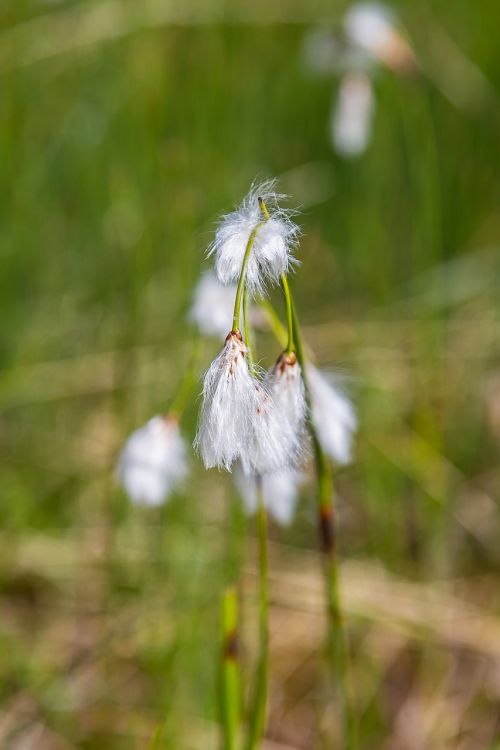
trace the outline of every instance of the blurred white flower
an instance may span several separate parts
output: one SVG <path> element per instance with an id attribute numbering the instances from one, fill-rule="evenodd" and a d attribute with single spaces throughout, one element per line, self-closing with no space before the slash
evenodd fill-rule
<path id="1" fill-rule="evenodd" d="M 117 468 L 117 477 L 132 501 L 137 504 L 158 506 L 166 500 L 173 490 L 177 488 L 187 476 L 188 468 L 186 445 L 181 435 L 177 421 L 172 417 L 155 416 L 129 437 L 120 455 Z"/>
<path id="2" fill-rule="evenodd" d="M 298 500 L 299 490 L 303 477 L 299 472 L 292 470 L 285 470 L 266 475 L 261 478 L 264 504 L 267 510 L 280 525 L 288 525 L 292 521 Z M 244 506 L 248 514 L 256 513 L 258 503 L 257 490 L 257 479 L 253 476 L 246 476 L 240 469 L 234 472 L 235 483 L 243 501 Z"/>
<path id="3" fill-rule="evenodd" d="M 203 390 L 203 399 L 195 445 L 200 454 L 206 468 L 217 467 L 230 471 L 232 464 L 249 444 L 256 407 L 256 383 L 249 370 L 247 358 L 247 349 L 239 332 L 232 331 L 227 336 L 224 346 L 205 374 Z"/>
<path id="4" fill-rule="evenodd" d="M 292 255 L 299 233 L 299 227 L 290 219 L 290 213 L 278 207 L 277 201 L 284 196 L 275 193 L 275 181 L 267 181 L 252 187 L 249 193 L 236 210 L 222 217 L 214 241 L 209 249 L 209 254 L 215 256 L 215 268 L 219 281 L 224 284 L 237 281 L 240 275 L 246 248 L 252 232 L 256 232 L 246 271 L 246 282 L 251 294 L 263 294 L 267 282 L 277 283 L 281 275 L 288 272 L 291 266 L 296 262 Z M 270 213 L 270 218 L 266 220 L 259 203 L 259 198 L 263 199 Z"/>
<path id="5" fill-rule="evenodd" d="M 209 271 L 202 274 L 194 292 L 193 302 L 189 314 L 190 319 L 204 335 L 224 337 L 231 328 L 236 290 L 236 285 L 225 286 L 219 282 L 214 272 Z"/>
<path id="6" fill-rule="evenodd" d="M 332 111 L 331 124 L 331 132 L 332 144 L 336 151 L 343 156 L 352 157 L 359 155 L 366 149 L 371 137 L 375 100 L 370 78 L 366 74 L 359 72 L 353 72 L 345 74 L 341 81 L 337 98 Z"/>
<path id="7" fill-rule="evenodd" d="M 325 375 L 312 365 L 308 363 L 307 370 L 307 376 L 311 394 L 312 419 L 321 445 L 326 454 L 340 464 L 348 464 L 352 459 L 352 445 L 354 434 L 357 428 L 357 419 L 353 404 Z"/>
<path id="8" fill-rule="evenodd" d="M 287 450 L 289 463 L 297 464 L 304 451 L 305 439 L 305 422 L 307 409 L 306 405 L 304 385 L 300 366 L 294 353 L 288 354 L 284 352 L 280 356 L 274 366 L 267 375 L 266 383 L 274 400 L 279 417 L 286 425 L 285 438 L 288 443 Z"/>
<path id="9" fill-rule="evenodd" d="M 345 34 L 349 42 L 375 60 L 382 62 L 398 70 L 414 66 L 414 55 L 408 44 L 397 29 L 394 15 L 388 7 L 382 3 L 369 1 L 356 3 L 350 7 L 344 18 L 344 26 Z"/>

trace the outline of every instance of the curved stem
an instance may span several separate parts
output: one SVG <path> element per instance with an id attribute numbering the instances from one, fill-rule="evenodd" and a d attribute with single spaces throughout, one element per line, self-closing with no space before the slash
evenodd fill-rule
<path id="1" fill-rule="evenodd" d="M 243 321 L 245 342 L 247 349 L 247 356 L 250 373 L 253 374 L 255 369 L 254 366 L 254 362 L 252 348 L 251 332 L 248 317 L 248 288 L 245 286 L 243 294 Z"/>
<path id="2" fill-rule="evenodd" d="M 287 278 L 285 274 L 282 274 L 281 279 L 281 283 L 285 301 L 287 321 L 288 339 L 286 349 L 286 353 L 289 354 L 294 351 L 295 347 L 294 342 L 294 327 L 293 320 L 292 301 L 291 294 Z"/>
<path id="3" fill-rule="evenodd" d="M 239 330 L 240 313 L 243 291 L 245 287 L 247 265 L 257 232 L 265 222 L 261 222 L 255 226 L 248 239 L 242 263 L 235 299 L 232 330 L 235 331 Z"/>
<path id="4" fill-rule="evenodd" d="M 266 722 L 268 683 L 268 643 L 269 639 L 268 626 L 268 561 L 267 538 L 267 515 L 264 503 L 261 476 L 256 476 L 258 505 L 257 516 L 259 548 L 259 658 L 257 668 L 254 702 L 252 709 L 251 720 L 248 739 L 246 746 L 247 750 L 256 750 L 260 745 L 265 730 Z"/>
<path id="5" fill-rule="evenodd" d="M 278 342 L 285 348 L 287 341 L 287 332 L 276 311 L 271 303 L 268 299 L 261 299 L 259 303 L 261 308 L 263 311 L 267 320 L 268 325 Z"/>
<path id="6" fill-rule="evenodd" d="M 258 197 L 259 206 L 266 220 L 266 221 L 270 219 L 270 214 L 265 203 L 265 202 L 262 197 Z"/>

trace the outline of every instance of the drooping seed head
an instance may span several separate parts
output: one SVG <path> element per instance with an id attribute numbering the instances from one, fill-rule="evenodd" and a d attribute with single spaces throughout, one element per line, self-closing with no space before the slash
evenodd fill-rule
<path id="1" fill-rule="evenodd" d="M 222 350 L 209 367 L 204 377 L 203 398 L 195 445 L 200 454 L 206 468 L 217 467 L 230 471 L 232 464 L 246 447 L 250 439 L 255 399 L 255 382 L 249 370 L 247 359 L 247 349 L 239 331 L 231 331 L 227 336 Z"/>
<path id="2" fill-rule="evenodd" d="M 188 473 L 188 467 L 186 445 L 181 435 L 177 421 L 173 417 L 156 416 L 130 435 L 120 455 L 117 468 L 117 476 L 130 498 L 135 504 L 159 505 L 166 500 L 173 490 L 181 485 Z"/>
<path id="3" fill-rule="evenodd" d="M 246 282 L 251 294 L 263 294 L 267 283 L 276 284 L 283 273 L 287 273 L 297 261 L 292 255 L 298 240 L 299 228 L 291 219 L 292 212 L 283 209 L 278 206 L 278 201 L 286 196 L 275 193 L 275 181 L 267 181 L 254 186 L 239 206 L 232 212 L 222 217 L 213 242 L 209 249 L 209 255 L 215 256 L 215 268 L 219 281 L 226 285 L 239 279 L 247 244 L 253 232 L 255 233 L 246 271 Z M 270 213 L 269 219 L 263 213 L 259 199 L 263 200 Z"/>

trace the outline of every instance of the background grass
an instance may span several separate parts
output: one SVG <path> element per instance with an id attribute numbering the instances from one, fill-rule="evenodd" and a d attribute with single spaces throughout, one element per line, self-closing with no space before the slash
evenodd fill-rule
<path id="1" fill-rule="evenodd" d="M 338 25 L 345 3 L 187 3 L 177 7 L 165 1 L 40 2 L 15 0 L 0 9 L 0 297 L 2 301 L 0 415 L 0 738 L 4 748 L 147 748 L 157 725 L 164 720 L 163 746 L 176 749 L 217 747 L 216 649 L 220 591 L 240 572 L 245 634 L 244 657 L 249 663 L 254 645 L 255 574 L 247 524 L 228 478 L 203 472 L 195 459 L 189 490 L 158 511 L 133 510 L 113 483 L 114 458 L 128 432 L 168 405 L 190 356 L 185 314 L 217 216 L 240 199 L 255 176 L 277 175 L 295 205 L 303 205 L 302 266 L 293 283 L 307 338 L 321 363 L 341 367 L 359 409 L 361 425 L 355 463 L 337 475 L 344 592 L 363 748 L 497 748 L 500 683 L 499 520 L 498 516 L 500 415 L 499 330 L 500 5 L 494 0 L 400 2 L 397 7 L 424 71 L 408 79 L 381 70 L 376 77 L 377 109 L 372 143 L 364 157 L 345 163 L 330 148 L 327 123 L 337 80 L 313 74 L 304 66 L 303 41 L 310 27 Z M 269 748 L 333 747 L 330 695 L 320 659 L 324 625 L 311 489 L 306 489 L 291 529 L 272 529 L 272 673 Z M 193 401 L 184 422 L 187 435 L 193 432 L 197 407 Z M 270 362 L 276 347 L 263 336 L 260 354 Z M 204 351 L 208 363 L 217 343 Z"/>

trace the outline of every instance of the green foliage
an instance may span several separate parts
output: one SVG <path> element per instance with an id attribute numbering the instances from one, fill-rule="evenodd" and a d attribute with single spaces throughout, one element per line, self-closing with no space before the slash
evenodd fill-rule
<path id="1" fill-rule="evenodd" d="M 195 460 L 187 492 L 157 511 L 131 508 L 114 482 L 114 460 L 127 432 L 167 405 L 190 358 L 186 312 L 216 217 L 239 201 L 254 177 L 278 176 L 293 205 L 303 205 L 302 271 L 293 285 L 306 338 L 321 363 L 340 366 L 359 409 L 361 427 L 356 462 L 336 476 L 340 523 L 339 544 L 345 572 L 347 623 L 351 635 L 361 748 L 408 747 L 402 728 L 406 709 L 425 730 L 422 747 L 495 748 L 500 622 L 498 591 L 499 402 L 500 140 L 498 41 L 500 5 L 493 0 L 424 3 L 400 2 L 397 6 L 425 73 L 403 78 L 382 69 L 375 78 L 377 105 L 372 144 L 361 158 L 346 162 L 331 151 L 327 123 L 337 81 L 306 71 L 301 55 L 306 30 L 326 18 L 338 22 L 344 4 L 257 4 L 258 19 L 247 0 L 238 9 L 209 2 L 194 6 L 191 23 L 135 25 L 132 12 L 128 34 L 104 33 L 97 44 L 77 45 L 84 24 L 59 24 L 73 11 L 92 15 L 95 2 L 8 2 L 0 21 L 0 192 L 0 294 L 3 320 L 0 351 L 0 670 L 3 746 L 16 748 L 38 730 L 37 748 L 78 747 L 90 750 L 148 747 L 160 725 L 156 748 L 216 748 L 218 600 L 234 569 L 248 571 L 247 529 L 228 477 L 203 473 Z M 291 529 L 272 529 L 270 738 L 304 748 L 317 727 L 327 743 L 334 731 L 320 711 L 327 688 L 319 660 L 323 631 L 318 619 L 315 512 L 307 488 Z M 242 597 L 243 659 L 254 650 L 255 580 L 247 574 Z M 489 637 L 446 628 L 428 607 L 443 590 L 442 620 L 472 612 Z M 192 431 L 198 403 L 191 402 L 183 425 Z M 48 53 L 33 63 L 28 58 L 46 39 Z M 60 28 L 67 51 L 50 54 Z M 276 352 L 264 335 L 261 348 L 266 358 Z M 206 344 L 205 363 L 216 349 Z M 290 17 L 270 22 L 278 11 Z"/>

